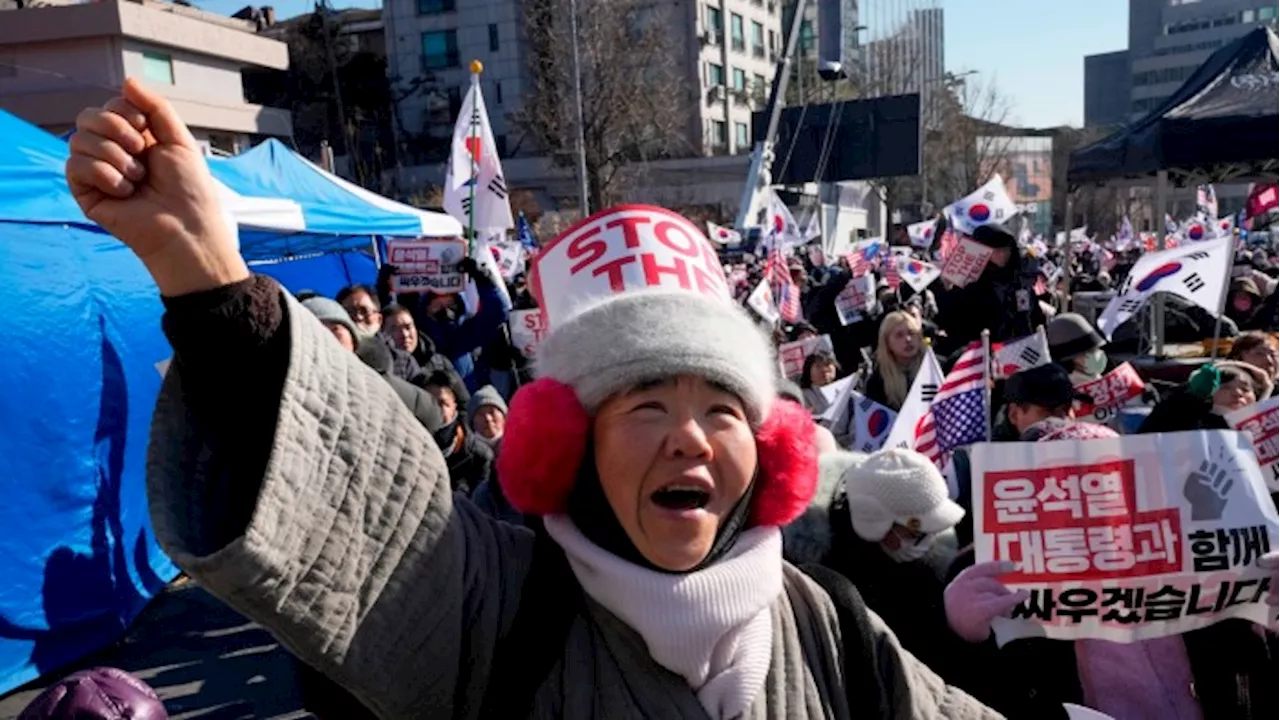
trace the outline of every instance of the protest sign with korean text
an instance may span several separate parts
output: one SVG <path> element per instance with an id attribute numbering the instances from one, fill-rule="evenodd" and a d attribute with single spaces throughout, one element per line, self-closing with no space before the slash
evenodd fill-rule
<path id="1" fill-rule="evenodd" d="M 961 238 L 952 251 L 947 257 L 941 271 L 942 279 L 958 287 L 966 286 L 978 278 L 982 273 L 994 249 L 967 238 Z"/>
<path id="2" fill-rule="evenodd" d="M 527 359 L 534 358 L 537 346 L 546 334 L 546 328 L 540 309 L 511 310 L 509 317 L 509 324 L 512 345 Z"/>
<path id="3" fill-rule="evenodd" d="M 865 313 L 869 311 L 874 307 L 876 302 L 875 289 L 875 279 L 873 275 L 860 275 L 849 280 L 845 287 L 835 298 L 835 303 L 839 319 L 844 326 L 860 321 Z"/>
<path id="4" fill-rule="evenodd" d="M 797 377 L 802 373 L 805 360 L 811 355 L 820 350 L 834 352 L 832 343 L 829 335 L 825 334 L 782 344 L 778 349 L 779 362 L 783 372 L 783 377 Z"/>
<path id="5" fill-rule="evenodd" d="M 999 644 L 1024 636 L 1069 640 L 1089 638 L 1128 642 L 1184 633 L 1233 617 L 1268 625 L 1272 611 L 1265 601 L 1272 582 L 1269 571 L 1257 566 L 1257 559 L 1277 545 L 1278 518 L 1247 438 L 1238 432 L 1216 430 L 1032 443 L 980 443 L 971 449 L 977 562 L 1010 561 L 1016 569 L 998 579 L 1012 591 L 1027 590 L 1030 596 L 993 625 Z"/>
<path id="6" fill-rule="evenodd" d="M 715 250 L 696 226 L 679 214 L 662 208 L 640 205 L 622 205 L 602 211 L 578 223 L 545 245 L 534 262 L 531 285 L 542 309 L 548 330 L 553 329 L 596 303 L 623 292 L 643 291 L 688 293 L 718 302 L 732 304 L 725 276 Z"/>
<path id="7" fill-rule="evenodd" d="M 1074 406 L 1075 414 L 1078 419 L 1101 423 L 1110 422 L 1121 408 L 1131 405 L 1141 397 L 1145 388 L 1145 383 L 1131 364 L 1126 362 L 1096 380 L 1076 385 L 1075 390 L 1093 399 L 1089 402 L 1075 401 Z"/>
<path id="8" fill-rule="evenodd" d="M 1227 414 L 1225 418 L 1231 427 L 1244 434 L 1251 440 L 1258 463 L 1269 488 L 1273 493 L 1280 489 L 1280 483 L 1277 478 L 1280 459 L 1280 439 L 1277 426 L 1280 398 L 1272 397 L 1253 405 Z"/>
<path id="9" fill-rule="evenodd" d="M 443 294 L 462 292 L 466 279 L 457 266 L 467 253 L 466 242 L 460 239 L 423 239 L 403 240 L 393 239 L 386 242 L 387 263 L 396 266 L 396 272 L 391 279 L 391 290 L 396 293 L 434 292 Z"/>

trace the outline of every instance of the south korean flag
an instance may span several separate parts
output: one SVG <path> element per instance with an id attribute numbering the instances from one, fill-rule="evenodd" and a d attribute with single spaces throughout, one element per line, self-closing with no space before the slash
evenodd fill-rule
<path id="1" fill-rule="evenodd" d="M 1133 267 L 1119 291 L 1099 317 L 1098 327 L 1109 340 L 1117 328 L 1125 322 L 1156 292 L 1167 292 L 1183 298 L 1214 314 L 1221 314 L 1229 271 L 1233 257 L 1233 237 L 1224 237 L 1143 255 Z"/>
<path id="2" fill-rule="evenodd" d="M 944 211 L 952 226 L 966 235 L 972 235 L 977 227 L 989 224 L 1003 224 L 1012 219 L 1017 212 L 1017 207 L 1008 193 L 1003 178 L 997 173 L 985 184 L 970 194 L 947 206 Z"/>

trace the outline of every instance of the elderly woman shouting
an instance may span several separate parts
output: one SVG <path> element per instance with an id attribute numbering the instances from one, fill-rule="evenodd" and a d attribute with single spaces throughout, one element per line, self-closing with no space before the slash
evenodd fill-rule
<path id="1" fill-rule="evenodd" d="M 804 510 L 815 483 L 811 420 L 798 406 L 774 400 L 775 362 L 762 335 L 729 299 L 713 253 L 686 220 L 653 208 L 623 208 L 588 219 L 543 251 L 534 278 L 552 329 L 538 351 L 539 378 L 512 399 L 498 472 L 503 491 L 515 506 L 544 520 L 534 531 L 495 521 L 451 489 L 440 450 L 388 388 L 271 280 L 250 274 L 220 213 L 211 177 L 190 134 L 166 100 L 130 79 L 122 97 L 80 114 L 67 179 L 86 214 L 128 245 L 149 270 L 166 304 L 165 329 L 176 353 L 156 407 L 148 465 L 148 490 L 156 535 L 175 561 L 215 595 L 265 626 L 298 656 L 346 688 L 381 717 L 751 718 L 994 717 L 904 652 L 878 618 L 783 561 L 778 527 Z"/>

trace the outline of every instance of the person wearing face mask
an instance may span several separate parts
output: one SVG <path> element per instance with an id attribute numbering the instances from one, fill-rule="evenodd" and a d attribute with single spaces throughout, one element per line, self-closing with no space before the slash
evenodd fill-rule
<path id="1" fill-rule="evenodd" d="M 426 391 L 438 401 L 443 417 L 443 424 L 432 434 L 446 461 L 453 490 L 468 495 L 482 483 L 490 479 L 495 455 L 493 448 L 478 437 L 465 420 L 457 398 L 445 373 L 436 372 L 427 380 Z"/>
<path id="2" fill-rule="evenodd" d="M 1137 432 L 1144 433 L 1207 429 L 1230 429 L 1223 416 L 1230 412 L 1252 405 L 1259 399 L 1269 397 L 1273 386 L 1265 372 L 1253 365 L 1232 360 L 1220 360 L 1207 363 L 1193 373 L 1187 382 L 1155 406 Z"/>
<path id="3" fill-rule="evenodd" d="M 945 621 L 942 578 L 954 552 L 954 542 L 938 542 L 965 516 L 965 511 L 949 498 L 944 478 L 928 458 L 909 449 L 886 449 L 865 457 L 847 456 L 844 468 L 823 467 L 824 472 L 840 471 L 843 489 L 831 505 L 830 548 L 821 562 L 854 582 L 869 608 L 881 616 L 908 650 L 946 678 L 954 655 Z"/>
<path id="4" fill-rule="evenodd" d="M 194 138 L 165 98 L 130 77 L 120 97 L 78 115 L 77 144 L 67 164 L 68 184 L 87 216 L 129 247 L 149 271 L 167 308 L 163 325 L 176 356 L 159 394 L 148 452 L 147 492 L 156 538 L 169 556 L 204 587 L 285 641 L 300 658 L 341 685 L 383 720 L 429 717 L 639 717 L 784 720 L 864 717 L 999 718 L 912 657 L 850 587 L 816 569 L 809 575 L 783 561 L 780 530 L 807 507 L 817 479 L 811 420 L 802 408 L 775 398 L 776 357 L 717 277 L 703 283 L 649 287 L 644 272 L 629 272 L 624 291 L 583 272 L 572 289 L 551 285 L 541 307 L 557 309 L 537 352 L 537 380 L 521 388 L 510 403 L 498 476 L 512 505 L 541 519 L 534 530 L 496 521 L 453 492 L 442 452 L 383 382 L 269 278 L 251 274 L 222 218 L 215 184 Z M 595 239 L 622 258 L 632 238 L 609 218 L 642 213 L 651 222 L 648 247 L 682 236 L 703 259 L 715 253 L 696 227 L 671 211 L 626 205 L 586 219 L 570 233 L 597 222 Z M 537 261 L 571 275 L 563 235 L 545 246 Z"/>
<path id="5" fill-rule="evenodd" d="M 993 249 L 989 260 L 978 279 L 963 287 L 951 287 L 937 296 L 939 311 L 935 321 L 946 338 L 940 338 L 935 350 L 941 356 L 952 355 L 979 338 L 984 329 L 990 330 L 991 342 L 1001 342 L 1029 335 L 1045 322 L 1044 313 L 1036 300 L 1035 281 L 1039 274 L 1038 263 L 1019 254 L 1015 237 L 999 225 L 984 225 L 974 229 L 972 240 Z"/>
<path id="6" fill-rule="evenodd" d="M 1272 383 L 1274 393 L 1277 380 L 1280 379 L 1280 356 L 1277 351 L 1276 340 L 1268 334 L 1258 331 L 1249 331 L 1236 338 L 1228 354 L 1227 359 L 1246 363 L 1260 369 Z"/>
<path id="7" fill-rule="evenodd" d="M 1264 297 L 1258 286 L 1257 282 L 1251 277 L 1239 277 L 1231 282 L 1225 313 L 1237 326 L 1241 330 L 1267 329 L 1260 325 L 1260 320 L 1266 315 L 1263 311 Z"/>
<path id="8" fill-rule="evenodd" d="M 1087 319 L 1076 313 L 1064 313 L 1054 317 L 1044 328 L 1053 361 L 1060 364 L 1068 371 L 1072 383 L 1077 386 L 1101 378 L 1108 370 L 1108 359 L 1104 349 L 1106 341 Z"/>

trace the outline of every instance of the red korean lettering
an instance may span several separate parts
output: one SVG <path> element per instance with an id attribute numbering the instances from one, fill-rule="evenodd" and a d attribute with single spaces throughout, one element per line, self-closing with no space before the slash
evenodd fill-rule
<path id="1" fill-rule="evenodd" d="M 606 254 L 608 247 L 607 242 L 599 236 L 601 228 L 597 225 L 570 240 L 566 253 L 567 257 L 571 260 L 584 259 L 570 268 L 570 274 L 576 274 L 588 266 L 594 263 Z"/>

